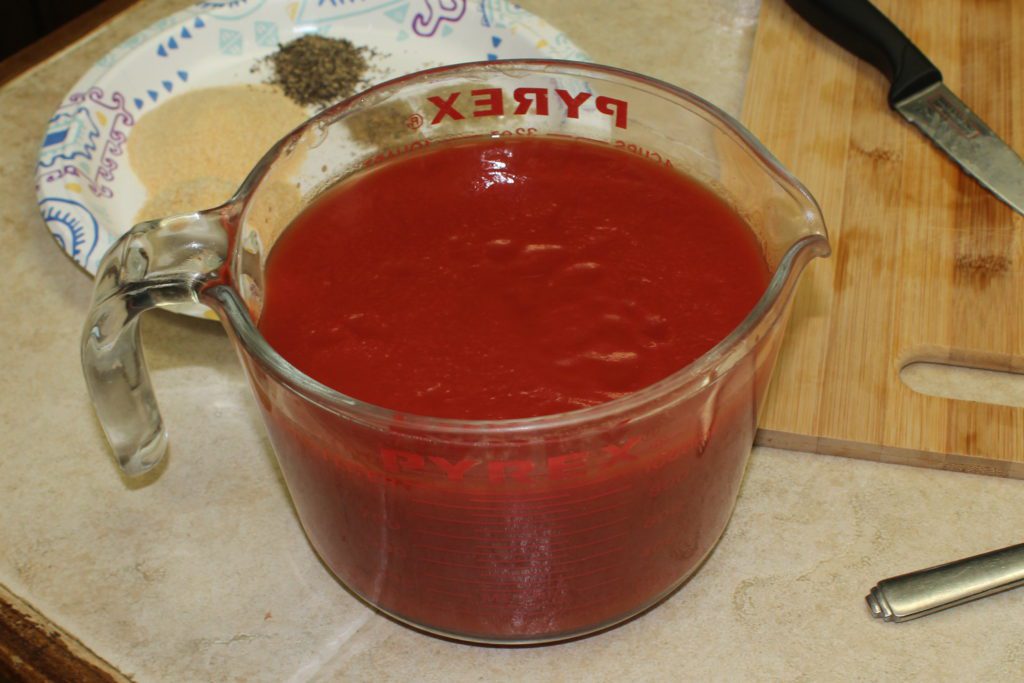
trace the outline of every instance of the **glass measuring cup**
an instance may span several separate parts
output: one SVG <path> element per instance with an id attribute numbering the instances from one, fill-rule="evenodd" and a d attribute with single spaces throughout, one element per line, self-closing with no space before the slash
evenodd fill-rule
<path id="1" fill-rule="evenodd" d="M 539 60 L 449 66 L 395 79 L 326 110 L 287 136 L 260 161 L 234 197 L 220 208 L 138 224 L 109 250 L 100 267 L 82 341 L 83 368 L 95 407 L 121 468 L 130 475 L 144 472 L 161 460 L 167 440 L 140 349 L 138 314 L 151 308 L 203 303 L 217 311 L 243 363 L 306 535 L 329 568 L 356 594 L 392 616 L 438 634 L 479 642 L 526 643 L 563 639 L 605 628 L 640 612 L 677 588 L 711 551 L 731 515 L 798 276 L 808 261 L 830 251 L 819 211 L 808 194 L 740 124 L 690 93 L 636 74 L 602 66 Z M 645 389 L 602 405 L 557 415 L 485 422 L 404 414 L 347 397 L 300 373 L 269 346 L 258 331 L 266 256 L 293 217 L 334 181 L 369 166 L 443 140 L 478 135 L 562 135 L 600 141 L 684 171 L 712 188 L 744 217 L 758 236 L 773 277 L 763 298 L 735 331 L 697 361 Z"/>

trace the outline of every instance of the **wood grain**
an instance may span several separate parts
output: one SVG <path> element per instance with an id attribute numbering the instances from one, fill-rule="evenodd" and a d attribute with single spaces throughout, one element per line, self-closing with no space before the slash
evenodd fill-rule
<path id="1" fill-rule="evenodd" d="M 885 105 L 888 83 L 881 74 L 818 34 L 781 0 L 763 0 L 742 116 L 747 125 L 811 191 L 823 209 L 834 251 L 831 259 L 814 263 L 804 277 L 763 417 L 760 444 L 879 460 L 1024 478 L 1024 409 L 918 394 L 902 383 L 899 369 L 920 360 L 1015 372 L 1024 372 L 1024 219 L 979 186 L 921 134 Z M 879 0 L 875 3 L 942 69 L 945 83 L 1015 149 L 1024 151 L 1024 31 L 1024 5 L 1012 0 Z"/>
<path id="2" fill-rule="evenodd" d="M 74 681 L 78 683 L 121 683 L 129 680 L 78 642 L 48 622 L 28 605 L 0 586 L 0 681 L 7 683 L 47 683 L 53 681 Z"/>

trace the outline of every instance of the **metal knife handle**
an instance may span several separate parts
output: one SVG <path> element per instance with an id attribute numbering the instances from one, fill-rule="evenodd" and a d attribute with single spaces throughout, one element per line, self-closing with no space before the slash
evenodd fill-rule
<path id="1" fill-rule="evenodd" d="M 866 598 L 873 615 L 886 621 L 902 622 L 1024 585 L 1024 543 L 964 559 L 880 581 Z"/>
<path id="2" fill-rule="evenodd" d="M 867 0 L 787 0 L 788 4 L 816 29 L 845 49 L 876 67 L 890 80 L 891 86 L 888 96 L 889 105 L 894 108 L 897 103 L 929 86 L 942 80 L 942 74 L 915 45 L 883 14 Z"/>

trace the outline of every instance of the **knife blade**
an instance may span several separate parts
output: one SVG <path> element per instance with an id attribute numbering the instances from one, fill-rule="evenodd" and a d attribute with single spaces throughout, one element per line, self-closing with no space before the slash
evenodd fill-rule
<path id="1" fill-rule="evenodd" d="M 845 49 L 879 69 L 891 83 L 888 99 L 889 105 L 928 137 L 986 189 L 1019 213 L 1024 214 L 1024 160 L 943 84 L 941 72 L 888 18 L 867 0 L 786 0 L 788 4 L 812 26 Z"/>

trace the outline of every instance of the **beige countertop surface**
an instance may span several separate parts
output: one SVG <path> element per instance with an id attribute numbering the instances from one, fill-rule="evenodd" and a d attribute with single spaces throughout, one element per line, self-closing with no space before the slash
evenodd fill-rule
<path id="1" fill-rule="evenodd" d="M 1013 591 L 905 624 L 887 624 L 870 617 L 863 596 L 878 579 L 1022 541 L 1024 482 L 760 448 L 754 450 L 732 522 L 714 553 L 683 589 L 644 616 L 600 635 L 564 644 L 529 648 L 493 648 L 458 644 L 423 635 L 382 617 L 355 600 L 323 567 L 303 537 L 244 377 L 225 335 L 215 323 L 153 313 L 144 318 L 145 346 L 172 441 L 170 461 L 159 477 L 140 486 L 119 478 L 89 402 L 79 368 L 78 339 L 90 296 L 91 280 L 55 248 L 36 209 L 32 168 L 48 118 L 77 78 L 107 50 L 145 26 L 188 3 L 181 0 L 144 0 L 93 35 L 0 89 L 0 268 L 8 285 L 0 304 L 0 345 L 7 357 L 0 384 L 0 584 L 127 676 L 138 681 L 825 680 L 1024 680 L 1024 591 Z M 693 90 L 733 113 L 739 112 L 757 15 L 757 0 L 661 0 L 628 4 L 606 0 L 521 0 L 521 4 L 563 30 L 596 60 L 644 72 Z"/>

